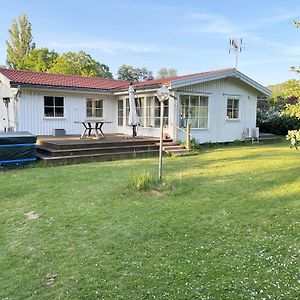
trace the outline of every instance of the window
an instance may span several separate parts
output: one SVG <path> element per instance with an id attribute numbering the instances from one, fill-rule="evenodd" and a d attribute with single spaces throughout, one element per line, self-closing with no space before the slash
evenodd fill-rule
<path id="1" fill-rule="evenodd" d="M 123 100 L 118 100 L 118 126 L 123 126 L 123 117 L 124 113 L 123 106 Z"/>
<path id="2" fill-rule="evenodd" d="M 126 100 L 125 108 L 126 106 L 126 126 L 129 126 L 128 122 L 129 114 L 130 105 L 129 104 L 129 98 L 126 98 L 125 102 Z"/>
<path id="3" fill-rule="evenodd" d="M 89 99 L 87 99 L 86 102 L 86 114 L 87 118 L 93 117 L 96 118 L 102 118 L 103 116 L 103 100 Z"/>
<path id="4" fill-rule="evenodd" d="M 143 126 L 144 122 L 144 98 L 138 97 L 140 98 L 135 98 L 135 103 L 136 107 L 137 115 L 139 118 L 140 127 L 141 126 Z"/>
<path id="5" fill-rule="evenodd" d="M 144 118 L 144 114 L 143 109 L 144 111 L 144 104 L 143 106 L 144 100 L 143 96 L 142 98 L 138 97 L 140 98 L 135 98 L 135 103 L 137 115 L 139 119 L 140 125 L 141 126 L 143 126 Z M 126 125 L 129 126 L 128 121 L 130 106 L 129 102 L 129 98 L 126 98 Z"/>
<path id="6" fill-rule="evenodd" d="M 180 95 L 180 127 L 186 127 L 187 122 L 189 121 L 191 125 L 191 128 L 208 128 L 208 97 L 206 96 L 184 95 Z"/>
<path id="7" fill-rule="evenodd" d="M 135 99 L 136 110 L 139 118 L 139 125 L 142 127 L 147 127 L 160 128 L 160 103 L 157 97 L 152 96 L 150 97 L 140 97 Z M 124 101 L 125 101 L 125 106 L 123 103 L 123 100 L 118 100 L 118 125 L 123 127 L 124 113 L 124 107 L 125 109 L 125 123 L 128 127 L 129 105 L 129 100 L 127 97 Z M 168 122 L 169 108 L 168 101 L 165 101 L 164 110 L 164 127 L 168 126 Z"/>
<path id="8" fill-rule="evenodd" d="M 227 100 L 227 118 L 230 119 L 239 119 L 239 99 L 234 99 L 230 98 L 228 99 Z"/>
<path id="9" fill-rule="evenodd" d="M 144 127 L 150 127 L 159 128 L 160 126 L 160 103 L 158 98 L 153 96 L 149 97 L 146 97 L 145 121 L 143 124 Z M 164 101 L 164 116 L 163 121 L 164 127 L 168 127 L 168 122 L 169 106 L 168 101 Z"/>
<path id="10" fill-rule="evenodd" d="M 44 96 L 44 116 L 47 117 L 64 117 L 64 98 L 62 97 Z"/>

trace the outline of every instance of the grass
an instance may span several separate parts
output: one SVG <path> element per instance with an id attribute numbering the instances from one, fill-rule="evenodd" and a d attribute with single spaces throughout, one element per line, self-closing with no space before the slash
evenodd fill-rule
<path id="1" fill-rule="evenodd" d="M 132 160 L 54 167 L 37 167 L 0 173 L 1 198 L 0 203 L 0 299 L 298 299 L 300 294 L 300 184 L 300 153 L 290 149 L 287 142 L 272 144 L 222 146 L 204 150 L 197 156 L 164 158 L 164 180 L 173 188 L 163 188 L 138 192 L 128 188 L 135 176 L 157 173 L 157 159 Z"/>

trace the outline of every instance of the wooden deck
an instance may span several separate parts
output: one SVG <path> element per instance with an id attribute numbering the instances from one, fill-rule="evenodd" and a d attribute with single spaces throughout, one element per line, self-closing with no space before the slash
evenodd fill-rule
<path id="1" fill-rule="evenodd" d="M 69 135 L 61 137 L 49 136 L 38 136 L 37 143 L 37 156 L 43 163 L 60 164 L 75 163 L 95 161 L 105 161 L 129 158 L 145 157 L 158 156 L 159 146 L 159 138 L 151 137 L 144 137 L 140 136 L 133 138 L 133 137 L 121 134 L 108 134 L 103 138 L 97 140 L 97 139 L 90 137 L 80 139 L 80 136 L 73 136 Z M 172 140 L 165 140 L 164 143 L 168 144 L 172 144 Z"/>
<path id="2" fill-rule="evenodd" d="M 98 145 L 103 145 L 111 143 L 123 143 L 134 142 L 132 143 L 141 142 L 159 141 L 159 138 L 153 137 L 147 137 L 139 136 L 134 138 L 130 136 L 122 134 L 106 134 L 104 138 L 97 139 L 93 136 L 89 137 L 80 138 L 80 135 L 68 135 L 59 137 L 53 136 L 37 136 L 38 143 L 50 143 L 54 145 L 60 146 L 75 145 L 91 145 L 89 144 Z"/>

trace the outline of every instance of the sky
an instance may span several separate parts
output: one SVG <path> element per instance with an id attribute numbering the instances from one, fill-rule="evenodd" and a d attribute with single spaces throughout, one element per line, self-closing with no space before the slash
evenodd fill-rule
<path id="1" fill-rule="evenodd" d="M 84 50 L 97 60 L 109 66 L 115 78 L 120 65 L 127 64 L 137 67 L 147 67 L 156 75 L 158 70 L 163 67 L 178 69 L 178 75 L 190 74 L 231 67 L 235 67 L 235 54 L 228 51 L 230 38 L 243 39 L 243 47 L 239 57 L 238 70 L 263 85 L 276 84 L 298 76 L 290 70 L 290 66 L 300 66 L 300 29 L 293 26 L 293 20 L 300 20 L 300 0 L 294 0 L 168 0 L 70 0 L 0 0 L 0 65 L 6 65 L 6 41 L 8 37 L 8 30 L 13 22 L 21 14 L 25 12 L 32 25 L 33 40 L 38 48 L 47 47 L 59 53 Z"/>

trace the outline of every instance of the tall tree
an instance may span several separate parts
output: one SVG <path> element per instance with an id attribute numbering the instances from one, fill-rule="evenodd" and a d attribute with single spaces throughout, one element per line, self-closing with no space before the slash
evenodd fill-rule
<path id="1" fill-rule="evenodd" d="M 294 96 L 296 101 L 293 102 L 295 103 L 287 104 L 285 110 L 285 114 L 296 117 L 296 118 L 300 119 L 300 85 L 299 87 L 300 81 L 298 80 L 293 80 L 289 82 L 289 84 L 287 94 L 288 97 Z M 291 147 L 295 147 L 297 150 L 300 145 L 300 129 L 298 130 L 290 130 L 288 133 L 287 138 L 291 143 Z M 296 28 L 300 28 L 300 21 L 294 21 L 293 24 Z M 299 75 L 300 71 L 300 68 L 298 67 L 292 67 L 291 70 L 297 72 Z"/>
<path id="2" fill-rule="evenodd" d="M 18 20 L 14 20 L 11 27 L 8 31 L 9 35 L 9 40 L 6 40 L 7 50 L 7 64 L 11 67 L 15 69 L 22 69 L 25 57 L 35 46 L 32 40 L 31 25 L 27 18 L 26 14 L 23 14 L 18 17 Z"/>
<path id="3" fill-rule="evenodd" d="M 124 64 L 120 66 L 120 67 L 117 74 L 118 79 L 122 80 L 137 81 L 142 81 L 149 80 L 153 79 L 152 71 L 145 67 L 139 68 L 133 67 L 132 65 L 128 65 Z"/>
<path id="4" fill-rule="evenodd" d="M 54 73 L 59 73 L 71 75 L 76 75 L 92 77 L 96 77 L 113 78 L 112 74 L 110 71 L 108 66 L 97 61 L 90 56 L 90 55 L 83 51 L 79 51 L 78 53 L 72 52 L 68 52 L 63 54 L 57 58 L 55 64 L 47 72 Z"/>
<path id="5" fill-rule="evenodd" d="M 168 78 L 177 76 L 177 70 L 173 68 L 168 68 L 170 69 L 165 68 L 161 68 L 158 72 L 157 77 L 159 79 Z"/>
<path id="6" fill-rule="evenodd" d="M 46 72 L 53 67 L 57 60 L 59 56 L 54 50 L 51 51 L 47 48 L 35 48 L 30 51 L 24 58 L 23 63 L 23 69 L 25 70 L 41 72 Z"/>

